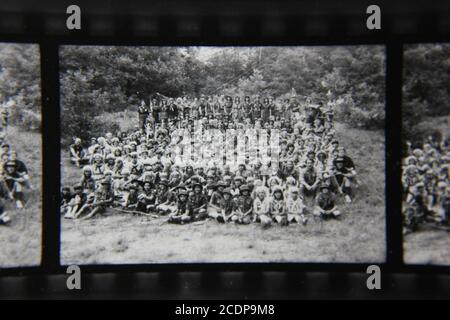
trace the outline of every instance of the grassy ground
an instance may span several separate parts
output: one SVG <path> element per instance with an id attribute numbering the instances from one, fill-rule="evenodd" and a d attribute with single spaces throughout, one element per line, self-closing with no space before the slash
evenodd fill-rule
<path id="1" fill-rule="evenodd" d="M 366 131 L 347 128 L 342 125 L 337 125 L 337 131 L 342 145 L 346 147 L 356 164 L 360 183 L 356 191 L 355 202 L 349 205 L 339 204 L 343 215 L 342 219 L 323 222 L 315 221 L 311 217 L 307 226 L 292 225 L 285 228 L 275 226 L 265 231 L 257 224 L 248 225 L 220 224 L 212 220 L 200 225 L 178 225 L 162 224 L 163 219 L 154 219 L 111 211 L 107 215 L 84 221 L 74 221 L 62 219 L 61 254 L 63 264 L 132 263 L 218 262 L 381 262 L 385 260 L 385 200 L 384 133 L 380 131 Z M 68 158 L 63 158 L 63 183 L 72 184 L 80 178 L 80 172 L 68 163 Z M 104 119 L 116 122 L 118 118 L 128 126 L 134 122 L 133 115 L 115 117 L 111 115 L 102 115 Z"/>
<path id="2" fill-rule="evenodd" d="M 42 204 L 41 183 L 42 171 L 41 148 L 41 135 L 37 133 L 24 132 L 14 127 L 9 127 L 7 141 L 19 152 L 19 157 L 28 167 L 34 188 L 34 191 L 26 190 L 26 198 L 27 204 L 25 210 L 15 210 L 13 203 L 7 202 L 6 208 L 12 220 L 10 225 L 6 226 L 0 226 L 0 267 L 29 266 L 40 264 L 41 252 L 41 232 Z"/>
<path id="3" fill-rule="evenodd" d="M 439 230 L 423 229 L 416 232 L 409 234 L 404 237 L 404 262 L 410 264 L 433 264 L 450 265 L 450 233 Z M 450 136 L 450 116 L 445 117 L 428 118 L 418 125 L 442 131 L 444 137 Z"/>

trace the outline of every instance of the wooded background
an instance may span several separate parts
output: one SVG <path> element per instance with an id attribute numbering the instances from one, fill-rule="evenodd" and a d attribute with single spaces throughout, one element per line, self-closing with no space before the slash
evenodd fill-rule
<path id="1" fill-rule="evenodd" d="M 430 134 L 438 139 L 446 138 L 444 132 L 438 128 L 445 126 L 449 132 L 450 99 L 450 44 L 418 44 L 405 46 L 404 56 L 403 93 L 403 104 L 402 108 L 403 128 L 402 134 L 404 142 L 409 141 L 415 146 L 421 145 L 426 137 Z"/>
<path id="2" fill-rule="evenodd" d="M 12 44 L 0 43 L 0 103 L 5 103 L 10 99 L 15 102 L 15 106 L 11 107 L 10 111 L 11 117 L 10 121 L 13 125 L 17 125 L 22 129 L 29 131 L 40 131 L 41 127 L 41 108 L 40 63 L 39 46 L 30 44 Z"/>
<path id="3" fill-rule="evenodd" d="M 110 47 L 88 46 L 65 46 L 60 49 L 60 69 L 63 142 L 68 143 L 75 135 L 84 139 L 118 129 L 109 123 L 103 123 L 97 116 L 103 112 L 115 113 L 130 109 L 135 110 L 142 99 L 148 103 L 150 97 L 157 92 L 170 97 L 218 94 L 247 95 L 260 94 L 264 96 L 272 94 L 276 97 L 287 95 L 294 89 L 298 95 L 308 96 L 314 100 L 325 99 L 328 91 L 332 92 L 332 98 L 338 102 L 337 119 L 358 128 L 375 129 L 384 128 L 385 88 L 385 51 L 383 46 L 295 47 L 228 47 L 207 49 L 192 47 L 186 48 L 164 47 Z M 205 57 L 204 50 L 213 52 Z"/>

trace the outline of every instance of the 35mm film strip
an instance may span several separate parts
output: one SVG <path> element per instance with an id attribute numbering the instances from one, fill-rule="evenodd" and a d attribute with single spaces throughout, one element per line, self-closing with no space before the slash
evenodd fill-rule
<path id="1" fill-rule="evenodd" d="M 0 65 L 2 192 L 0 284 L 1 297 L 58 298 L 223 298 L 273 298 L 332 298 L 343 293 L 345 298 L 448 297 L 449 233 L 449 111 L 448 98 L 450 6 L 444 2 L 380 3 L 350 2 L 344 5 L 330 2 L 282 3 L 232 2 L 209 4 L 142 2 L 123 4 L 106 2 L 42 3 L 38 8 L 19 1 L 0 5 Z"/>

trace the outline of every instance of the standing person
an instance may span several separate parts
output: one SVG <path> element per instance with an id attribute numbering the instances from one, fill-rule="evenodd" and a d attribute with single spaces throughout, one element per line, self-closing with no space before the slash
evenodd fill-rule
<path id="1" fill-rule="evenodd" d="M 148 113 L 149 115 L 149 110 L 144 101 L 142 99 L 141 104 L 138 108 L 139 125 L 139 129 L 143 131 L 145 130 L 145 124 L 147 119 Z"/>
<path id="2" fill-rule="evenodd" d="M 215 219 L 219 222 L 223 223 L 228 222 L 230 218 L 234 215 L 237 208 L 236 203 L 233 199 L 230 188 L 224 188 L 221 197 L 217 198 L 218 202 L 217 204 L 210 204 L 211 206 L 209 214 L 209 217 Z"/>
<path id="3" fill-rule="evenodd" d="M 249 96 L 245 96 L 244 98 L 244 102 L 242 107 L 243 117 L 242 115 L 243 120 L 246 119 L 250 119 L 252 122 L 252 114 L 253 104 L 252 104 Z"/>
<path id="4" fill-rule="evenodd" d="M 262 118 L 263 105 L 262 104 L 260 100 L 260 96 L 258 94 L 255 98 L 255 101 L 252 108 L 252 117 L 253 123 L 257 120 Z"/>
<path id="5" fill-rule="evenodd" d="M 159 117 L 160 107 L 158 100 L 154 96 L 151 100 L 150 106 L 149 106 L 151 114 L 152 112 L 152 117 L 155 122 L 155 123 L 159 123 L 160 121 Z"/>

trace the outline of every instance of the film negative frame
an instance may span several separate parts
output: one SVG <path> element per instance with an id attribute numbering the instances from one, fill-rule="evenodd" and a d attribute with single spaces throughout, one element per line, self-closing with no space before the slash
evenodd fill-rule
<path id="1" fill-rule="evenodd" d="M 274 5 L 269 3 L 258 4 L 254 1 L 239 7 L 237 2 L 220 2 L 213 8 L 204 3 L 184 14 L 189 5 L 171 2 L 166 6 L 158 5 L 154 7 L 143 1 L 137 1 L 132 8 L 125 5 L 108 8 L 108 14 L 100 14 L 102 0 L 95 4 L 80 0 L 78 4 L 82 9 L 82 30 L 70 31 L 65 26 L 67 2 L 56 6 L 47 1 L 42 3 L 42 8 L 25 11 L 0 12 L 0 42 L 38 43 L 41 54 L 43 173 L 42 259 L 41 266 L 0 269 L 0 284 L 3 277 L 16 276 L 30 276 L 46 285 L 46 274 L 66 279 L 66 266 L 60 266 L 60 219 L 59 215 L 60 179 L 60 138 L 59 45 L 115 45 L 178 46 L 201 45 L 219 46 L 336 45 L 384 45 L 386 49 L 385 141 L 386 199 L 386 262 L 379 264 L 386 281 L 393 285 L 396 273 L 407 278 L 422 274 L 440 287 L 439 283 L 449 283 L 450 266 L 426 265 L 411 265 L 403 263 L 403 243 L 401 213 L 401 126 L 403 44 L 415 43 L 450 42 L 450 5 L 441 0 L 430 7 L 424 2 L 413 3 L 401 0 L 394 4 L 387 1 L 380 1 L 376 4 L 382 8 L 382 30 L 370 30 L 366 28 L 366 8 L 371 3 L 364 1 L 349 1 L 344 7 L 329 1 L 313 4 L 299 4 L 290 0 L 275 14 L 269 14 Z M 173 289 L 180 288 L 180 275 L 198 274 L 205 285 L 225 273 L 236 274 L 243 273 L 244 280 L 253 283 L 266 279 L 266 275 L 274 273 L 285 276 L 284 284 L 288 287 L 291 280 L 318 273 L 337 284 L 351 282 L 360 277 L 365 285 L 367 263 L 182 263 L 178 264 L 158 264 L 82 265 L 82 272 L 92 276 L 115 273 L 123 289 L 129 280 L 136 281 L 138 276 L 148 272 L 160 274 L 159 285 L 163 284 Z M 252 292 L 256 294 L 263 283 Z M 8 21 L 15 22 L 8 28 Z"/>

